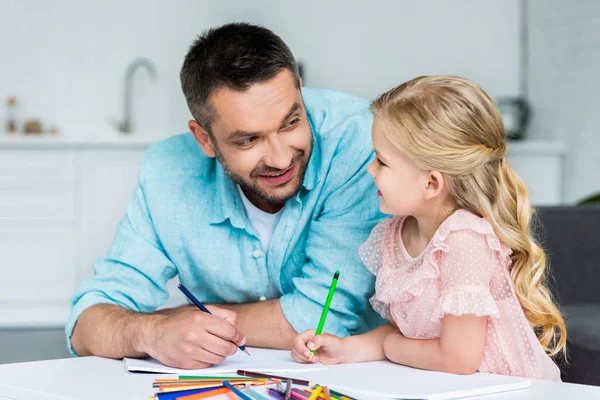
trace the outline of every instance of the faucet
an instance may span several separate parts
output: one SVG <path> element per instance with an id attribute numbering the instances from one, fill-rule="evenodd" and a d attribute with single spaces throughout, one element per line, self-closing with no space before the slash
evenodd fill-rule
<path id="1" fill-rule="evenodd" d="M 150 75 L 152 80 L 156 80 L 156 69 L 150 60 L 146 58 L 137 58 L 128 65 L 125 76 L 124 95 L 124 104 L 123 121 L 117 123 L 117 127 L 120 132 L 125 134 L 129 134 L 133 132 L 132 125 L 131 115 L 132 113 L 132 94 L 133 78 L 138 68 L 142 67 L 146 68 Z"/>

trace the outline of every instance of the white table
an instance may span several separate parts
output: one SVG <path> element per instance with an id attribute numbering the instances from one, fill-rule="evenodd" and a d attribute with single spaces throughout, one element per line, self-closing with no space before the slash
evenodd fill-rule
<path id="1" fill-rule="evenodd" d="M 25 363 L 0 365 L 0 400 L 55 400 L 59 399 L 80 400 L 133 400 L 138 399 L 145 400 L 156 392 L 151 388 L 156 375 L 150 374 L 130 374 L 122 361 L 112 360 L 96 357 L 85 357 Z M 588 400 L 600 399 L 600 387 L 533 380 L 531 389 L 479 397 L 486 400 L 521 400 L 538 399 L 542 400 L 584 399 Z M 311 373 L 295 374 L 293 376 L 304 376 L 309 380 L 316 380 L 328 371 L 316 371 Z M 352 368 L 352 366 L 340 366 L 339 368 Z"/>

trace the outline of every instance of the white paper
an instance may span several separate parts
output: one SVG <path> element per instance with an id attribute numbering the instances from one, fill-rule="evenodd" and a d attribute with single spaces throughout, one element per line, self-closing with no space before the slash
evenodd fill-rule
<path id="1" fill-rule="evenodd" d="M 530 379 L 490 374 L 477 373 L 470 375 L 458 375 L 439 372 L 420 370 L 399 365 L 386 361 L 333 366 L 321 374 L 305 374 L 309 380 L 349 395 L 353 394 L 360 398 L 388 398 L 411 399 L 444 400 L 455 399 L 531 388 L 531 383 Z"/>
<path id="2" fill-rule="evenodd" d="M 146 372 L 201 376 L 209 376 L 235 373 L 240 369 L 256 372 L 276 374 L 280 373 L 299 372 L 306 372 L 322 370 L 326 370 L 328 367 L 318 364 L 301 364 L 294 361 L 287 350 L 273 350 L 247 347 L 247 350 L 252 354 L 249 356 L 239 350 L 234 356 L 229 357 L 222 363 L 205 369 L 191 370 L 181 369 L 169 367 L 152 358 L 146 359 L 140 359 L 124 358 L 129 372 Z"/>

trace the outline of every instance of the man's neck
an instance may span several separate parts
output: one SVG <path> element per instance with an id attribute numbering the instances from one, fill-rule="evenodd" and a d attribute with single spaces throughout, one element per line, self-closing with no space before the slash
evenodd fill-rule
<path id="1" fill-rule="evenodd" d="M 256 195 L 256 194 L 246 190 L 242 186 L 241 190 L 246 197 L 254 206 L 263 211 L 270 214 L 274 214 L 280 211 L 284 206 L 286 202 L 278 203 L 270 202 Z"/>

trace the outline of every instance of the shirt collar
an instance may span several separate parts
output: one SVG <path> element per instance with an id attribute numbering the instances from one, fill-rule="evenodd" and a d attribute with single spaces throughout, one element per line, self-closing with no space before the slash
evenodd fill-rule
<path id="1" fill-rule="evenodd" d="M 310 116 L 307 111 L 307 113 L 310 127 L 313 138 L 313 147 L 310 159 L 309 160 L 305 174 L 303 186 L 306 190 L 313 190 L 320 180 L 320 176 L 319 174 L 321 162 L 321 153 L 320 138 L 314 134 L 315 131 Z"/>
<path id="2" fill-rule="evenodd" d="M 226 173 L 220 163 L 214 158 L 215 167 L 215 191 L 212 203 L 212 212 L 209 219 L 209 224 L 219 224 L 228 219 L 235 228 L 245 229 L 246 225 L 243 207 L 236 185 Z"/>

